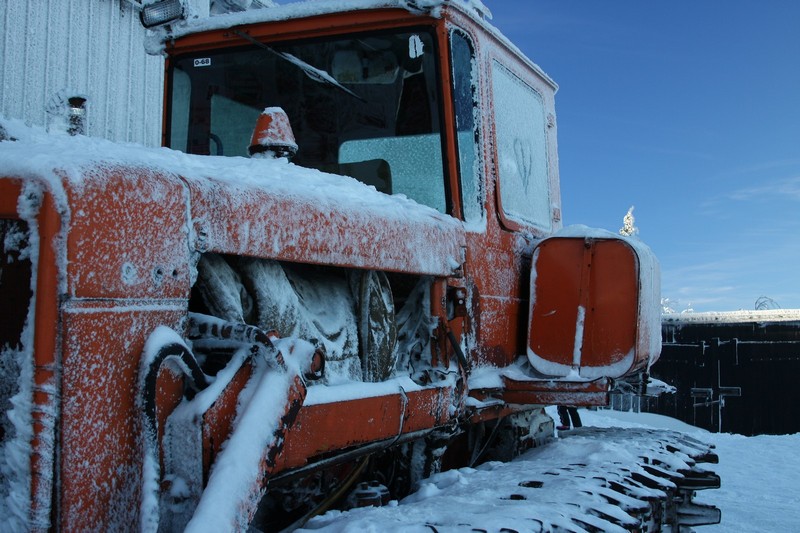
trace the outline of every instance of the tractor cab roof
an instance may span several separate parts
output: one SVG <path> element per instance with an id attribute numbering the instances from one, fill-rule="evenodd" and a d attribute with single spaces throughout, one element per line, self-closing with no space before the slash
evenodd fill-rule
<path id="1" fill-rule="evenodd" d="M 437 19 L 459 17 L 466 17 L 484 32 L 523 61 L 557 91 L 559 85 L 489 22 L 492 17 L 491 11 L 479 0 L 307 0 L 278 6 L 217 15 L 201 15 L 190 13 L 180 22 L 156 28 L 146 47 L 149 53 L 160 56 L 164 51 L 166 43 L 174 43 L 182 38 L 203 33 L 255 25 L 286 22 L 295 20 L 317 18 L 329 18 L 321 27 L 329 28 L 332 17 L 373 11 L 390 10 L 401 10 L 421 18 Z"/>

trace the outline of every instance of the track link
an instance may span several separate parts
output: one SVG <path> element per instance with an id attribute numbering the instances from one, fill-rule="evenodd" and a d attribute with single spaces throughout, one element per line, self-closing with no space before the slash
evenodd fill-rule
<path id="1" fill-rule="evenodd" d="M 713 446 L 681 433 L 673 431 L 635 428 L 581 428 L 560 434 L 566 443 L 590 440 L 601 440 L 606 445 L 628 450 L 636 459 L 633 465 L 626 465 L 619 462 L 575 465 L 586 469 L 571 470 L 570 474 L 580 479 L 591 478 L 597 485 L 592 495 L 598 496 L 617 506 L 633 520 L 608 520 L 614 524 L 630 531 L 656 531 L 720 523 L 721 511 L 712 506 L 695 502 L 694 497 L 697 490 L 720 488 L 719 475 L 697 467 L 703 463 L 718 464 L 718 457 L 713 451 Z M 590 506 L 589 511 L 593 514 L 602 514 Z M 580 517 L 573 517 L 575 521 L 580 522 Z"/>
<path id="2" fill-rule="evenodd" d="M 580 428 L 562 433 L 554 442 L 533 450 L 509 463 L 489 462 L 475 469 L 465 468 L 439 473 L 422 482 L 417 492 L 398 503 L 380 508 L 356 509 L 342 513 L 332 513 L 312 520 L 306 526 L 309 530 L 330 528 L 336 531 L 353 531 L 379 526 L 381 531 L 507 531 L 634 532 L 687 530 L 694 526 L 719 523 L 722 514 L 716 507 L 694 502 L 696 490 L 718 488 L 721 480 L 716 474 L 699 468 L 698 464 L 719 462 L 712 446 L 676 431 L 633 428 Z"/>

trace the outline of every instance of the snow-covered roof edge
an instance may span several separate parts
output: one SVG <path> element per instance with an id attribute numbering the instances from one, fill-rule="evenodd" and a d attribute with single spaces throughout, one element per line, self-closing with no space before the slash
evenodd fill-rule
<path id="1" fill-rule="evenodd" d="M 787 322 L 800 322 L 800 309 L 779 309 L 775 310 L 743 310 L 724 312 L 707 312 L 673 313 L 662 315 L 662 324 L 683 324 L 748 323 Z"/>
<path id="2" fill-rule="evenodd" d="M 310 0 L 294 3 L 277 5 L 273 7 L 199 17 L 190 15 L 188 19 L 175 24 L 158 28 L 155 32 L 157 39 L 171 39 L 206 31 L 225 29 L 243 25 L 265 22 L 275 22 L 355 11 L 362 11 L 380 9 L 403 9 L 415 14 L 424 14 L 438 18 L 441 13 L 441 9 L 445 4 L 459 6 L 464 13 L 469 13 L 471 9 L 465 9 L 462 4 L 469 6 L 480 0 L 464 0 L 457 2 L 449 0 Z M 477 19 L 478 11 L 473 17 Z"/>
<path id="3" fill-rule="evenodd" d="M 464 9 L 460 3 L 452 0 L 447 2 L 448 6 L 454 6 L 465 13 L 478 24 L 484 28 L 487 33 L 491 35 L 506 47 L 522 61 L 532 69 L 548 83 L 552 86 L 554 93 L 558 91 L 559 87 L 556 81 L 552 78 L 537 64 L 497 28 L 490 23 L 488 19 L 492 19 L 491 15 L 484 17 L 477 16 L 478 12 L 477 10 Z"/>
<path id="4" fill-rule="evenodd" d="M 163 45 L 165 41 L 201 32 L 231 28 L 237 26 L 265 22 L 274 22 L 353 11 L 361 11 L 377 9 L 403 9 L 415 14 L 426 14 L 436 18 L 440 17 L 442 8 L 457 9 L 478 24 L 534 70 L 557 91 L 558 84 L 496 28 L 488 22 L 492 17 L 490 10 L 479 0 L 313 0 L 265 8 L 198 18 L 194 18 L 156 30 L 149 40 L 147 46 L 148 53 L 159 55 L 163 52 Z"/>

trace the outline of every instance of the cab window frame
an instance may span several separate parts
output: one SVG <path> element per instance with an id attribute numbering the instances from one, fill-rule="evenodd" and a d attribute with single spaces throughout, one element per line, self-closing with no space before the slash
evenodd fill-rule
<path id="1" fill-rule="evenodd" d="M 436 174 L 422 177 L 434 177 L 441 180 L 443 203 L 434 206 L 419 199 L 414 199 L 419 203 L 451 216 L 454 214 L 453 186 L 450 180 L 452 162 L 448 156 L 446 138 L 449 134 L 444 105 L 445 92 L 442 77 L 435 72 L 431 79 L 435 87 L 431 86 L 433 97 L 430 104 L 437 116 L 434 121 L 437 129 L 431 133 L 438 137 L 436 144 L 440 152 L 441 168 L 436 170 Z M 211 50 L 188 50 L 169 55 L 165 66 L 168 83 L 165 88 L 164 129 L 162 142 L 164 146 L 170 146 L 175 137 L 173 120 L 175 116 L 173 92 L 176 88 L 174 79 L 176 66 L 181 60 L 206 57 L 210 54 L 234 52 L 238 49 L 245 50 L 254 50 L 258 48 L 251 44 L 236 43 Z M 422 32 L 430 36 L 430 50 L 426 50 L 431 56 L 435 70 L 444 68 L 442 53 L 443 44 L 439 36 L 440 20 L 429 24 L 378 25 L 355 34 L 359 36 L 378 36 L 382 34 Z M 258 39 L 270 46 L 292 46 L 318 42 L 333 41 L 340 37 L 335 33 L 320 32 L 319 34 L 304 36 L 293 35 L 289 37 L 278 35 L 273 39 Z"/>
<path id="2" fill-rule="evenodd" d="M 481 73 L 476 39 L 466 30 L 458 26 L 450 25 L 447 30 L 449 70 L 451 86 L 453 112 L 452 127 L 456 159 L 453 166 L 457 174 L 457 188 L 460 210 L 460 217 L 468 228 L 476 225 L 483 229 L 487 218 L 485 175 L 482 145 L 483 132 L 481 111 Z M 470 65 L 467 75 L 460 79 L 455 70 L 459 67 L 456 55 L 455 39 L 460 39 L 470 55 Z M 464 104 L 469 101 L 469 113 L 466 124 L 469 128 L 461 128 L 460 119 L 466 118 Z M 468 79 L 469 92 L 465 92 L 466 86 L 458 84 L 464 79 Z M 472 169 L 471 173 L 465 172 L 465 163 L 471 163 Z M 470 195 L 474 195 L 474 201 L 466 201 Z"/>
<path id="3" fill-rule="evenodd" d="M 554 190 L 554 181 L 551 157 L 550 116 L 547 98 L 526 68 L 521 68 L 512 61 L 508 61 L 506 56 L 493 55 L 488 61 L 487 70 L 490 76 L 489 85 L 492 114 L 491 125 L 493 152 L 494 191 L 498 217 L 502 227 L 513 232 L 527 232 L 539 237 L 551 234 L 556 228 L 557 222 L 554 218 L 554 206 L 558 199 L 558 194 Z M 535 216 L 513 209 L 509 202 L 503 202 L 504 192 L 507 197 L 512 189 L 511 184 L 513 177 L 503 170 L 504 156 L 509 155 L 506 139 L 506 127 L 498 117 L 498 110 L 502 111 L 502 103 L 495 92 L 498 81 L 498 69 L 512 81 L 534 96 L 537 102 L 540 120 L 537 126 L 541 128 L 539 134 L 541 153 L 545 156 L 538 163 L 543 172 L 535 185 L 546 193 L 539 207 L 539 211 Z M 530 162 L 523 149 L 521 155 L 514 154 L 514 158 Z M 532 148 L 529 153 L 533 155 Z"/>

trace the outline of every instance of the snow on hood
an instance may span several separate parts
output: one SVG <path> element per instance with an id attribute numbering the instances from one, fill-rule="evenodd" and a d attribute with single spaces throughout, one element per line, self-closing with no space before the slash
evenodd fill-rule
<path id="1" fill-rule="evenodd" d="M 9 121 L 5 124 L 9 136 L 18 140 L 0 142 L 0 175 L 43 182 L 52 194 L 61 216 L 70 225 L 80 225 L 91 239 L 91 209 L 98 209 L 107 222 L 119 226 L 114 242 L 136 237 L 134 225 L 143 223 L 140 210 L 172 202 L 179 211 L 181 199 L 175 193 L 183 184 L 192 225 L 202 222 L 203 230 L 208 232 L 208 246 L 195 249 L 294 261 L 434 275 L 451 275 L 463 261 L 464 231 L 462 222 L 400 195 L 389 196 L 352 178 L 300 167 L 285 160 L 190 155 L 165 148 L 153 148 L 80 136 L 53 135 Z M 119 181 L 119 188 L 106 197 L 115 198 L 128 190 L 127 210 L 139 216 L 120 219 L 92 199 Z M 169 255 L 144 263 L 175 265 L 186 259 Z M 172 216 L 169 234 L 176 238 L 180 220 Z M 68 191 L 86 191 L 77 204 Z M 106 252 L 110 259 L 121 262 L 119 250 Z M 78 278 L 81 260 L 70 265 Z M 176 240 L 169 249 L 178 254 L 181 245 Z M 97 255 L 90 245 L 82 247 L 86 253 Z M 149 287 L 145 275 L 135 279 Z M 168 200 L 165 195 L 168 188 L 173 191 Z M 121 294 L 132 288 L 120 287 Z"/>
<path id="2" fill-rule="evenodd" d="M 62 177 L 78 183 L 84 177 L 80 170 L 87 167 L 135 166 L 179 175 L 189 179 L 201 179 L 211 176 L 232 183 L 269 189 L 278 194 L 302 194 L 308 197 L 340 201 L 346 204 L 363 204 L 389 211 L 412 211 L 419 216 L 438 219 L 443 222 L 449 218 L 428 207 L 422 206 L 400 195 L 391 197 L 352 178 L 325 173 L 291 164 L 285 159 L 253 159 L 237 157 L 191 155 L 167 148 L 151 148 L 131 143 L 117 143 L 92 137 L 60 135 L 47 133 L 43 128 L 29 128 L 21 125 L 20 121 L 2 119 L 10 136 L 18 141 L 0 143 L 0 166 L 4 175 L 55 177 L 54 172 L 58 168 L 66 174 Z"/>
<path id="3" fill-rule="evenodd" d="M 389 196 L 353 178 L 326 173 L 292 164 L 285 159 L 252 159 L 240 157 L 206 156 L 187 154 L 167 148 L 153 148 L 131 143 L 118 143 L 96 138 L 51 134 L 39 127 L 27 127 L 17 120 L 0 118 L 10 137 L 17 141 L 0 142 L 0 173 L 5 176 L 38 177 L 46 179 L 55 191 L 61 190 L 60 180 L 65 179 L 78 185 L 84 178 L 83 170 L 88 168 L 124 166 L 150 169 L 155 172 L 170 173 L 192 180 L 204 180 L 209 177 L 239 186 L 266 190 L 278 196 L 300 196 L 305 199 L 357 210 L 364 208 L 379 211 L 385 216 L 399 221 L 413 219 L 429 221 L 451 231 L 460 227 L 460 222 L 429 207 L 421 205 L 402 195 Z"/>

